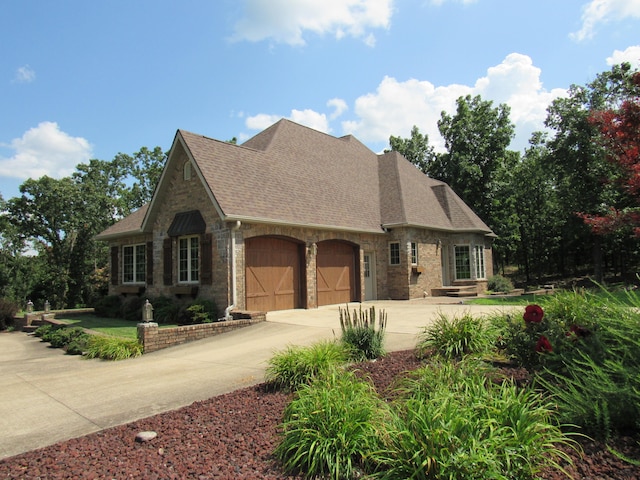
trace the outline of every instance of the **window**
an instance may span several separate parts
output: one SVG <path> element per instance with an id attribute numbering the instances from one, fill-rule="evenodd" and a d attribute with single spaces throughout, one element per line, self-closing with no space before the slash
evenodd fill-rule
<path id="1" fill-rule="evenodd" d="M 183 168 L 183 178 L 186 182 L 187 181 L 191 180 L 191 163 L 192 162 L 188 161 L 184 163 Z"/>
<path id="2" fill-rule="evenodd" d="M 455 276 L 457 280 L 471 279 L 470 251 L 468 244 L 463 246 L 455 245 Z"/>
<path id="3" fill-rule="evenodd" d="M 123 246 L 123 283 L 144 283 L 146 280 L 146 249 L 144 244 L 136 245 Z"/>
<path id="4" fill-rule="evenodd" d="M 394 242 L 389 244 L 389 259 L 390 265 L 400 265 L 400 246 L 398 242 Z"/>
<path id="5" fill-rule="evenodd" d="M 199 281 L 199 236 L 188 236 L 179 239 L 179 282 L 186 283 L 194 283 Z"/>
<path id="6" fill-rule="evenodd" d="M 481 279 L 486 278 L 485 263 L 484 254 L 484 249 L 483 245 L 476 245 L 474 248 L 474 256 L 475 264 L 476 278 Z"/>
<path id="7" fill-rule="evenodd" d="M 417 265 L 418 263 L 418 252 L 417 243 L 413 242 L 411 242 L 411 264 L 413 265 Z"/>

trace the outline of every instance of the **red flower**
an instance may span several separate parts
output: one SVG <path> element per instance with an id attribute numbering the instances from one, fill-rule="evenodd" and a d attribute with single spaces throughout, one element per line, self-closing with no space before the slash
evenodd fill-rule
<path id="1" fill-rule="evenodd" d="M 538 340 L 536 346 L 536 352 L 542 353 L 551 352 L 553 351 L 553 348 L 551 344 L 547 338 L 543 335 Z"/>
<path id="2" fill-rule="evenodd" d="M 538 305 L 529 305 L 525 308 L 525 312 L 523 316 L 525 323 L 539 323 L 543 320 L 544 313 L 543 309 Z"/>

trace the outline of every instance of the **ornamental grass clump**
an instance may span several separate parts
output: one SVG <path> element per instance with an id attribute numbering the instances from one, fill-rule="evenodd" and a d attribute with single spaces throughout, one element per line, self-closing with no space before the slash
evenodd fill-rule
<path id="1" fill-rule="evenodd" d="M 624 300 L 604 290 L 598 294 L 582 291 L 559 293 L 547 302 L 544 309 L 537 305 L 528 305 L 522 318 L 508 317 L 501 344 L 514 361 L 535 373 L 535 383 L 552 395 L 558 407 L 560 421 L 577 425 L 587 434 L 605 440 L 615 434 L 640 431 L 640 313 L 640 299 L 637 293 L 629 292 Z"/>
<path id="2" fill-rule="evenodd" d="M 571 292 L 557 298 L 546 307 L 547 315 L 565 326 L 564 338 L 558 339 L 558 347 L 555 352 L 556 360 L 539 374 L 538 383 L 552 394 L 558 404 L 561 419 L 579 425 L 587 434 L 606 440 L 615 434 L 640 432 L 640 313 L 640 299 L 637 293 L 631 292 L 622 300 L 612 295 L 596 295 L 589 293 Z"/>
<path id="3" fill-rule="evenodd" d="M 342 333 L 341 341 L 349 352 L 351 357 L 355 361 L 372 360 L 384 356 L 385 352 L 384 347 L 384 338 L 387 320 L 387 315 L 385 311 L 381 309 L 377 315 L 376 310 L 373 306 L 367 310 L 363 310 L 361 305 L 359 310 L 354 310 L 350 313 L 348 306 L 344 310 L 339 308 L 340 322 Z"/>
<path id="4" fill-rule="evenodd" d="M 302 385 L 309 384 L 314 378 L 342 365 L 347 361 L 347 353 L 342 345 L 334 341 L 321 341 L 306 347 L 290 346 L 284 350 L 276 353 L 269 359 L 265 374 L 265 382 L 273 389 L 280 390 L 295 391 Z"/>
<path id="5" fill-rule="evenodd" d="M 91 335 L 87 345 L 86 358 L 98 358 L 106 360 L 122 360 L 142 355 L 143 351 L 142 345 L 136 340 L 127 339 L 119 337 L 100 335 Z"/>
<path id="6" fill-rule="evenodd" d="M 308 478 L 348 479 L 361 477 L 363 473 L 371 469 L 370 461 L 371 453 L 379 449 L 379 434 L 388 411 L 386 405 L 376 394 L 370 383 L 357 379 L 353 372 L 334 370 L 328 374 L 318 377 L 309 385 L 301 385 L 297 392 L 296 398 L 285 408 L 281 442 L 275 448 L 275 455 L 282 463 L 284 470 L 289 473 L 302 473 Z"/>
<path id="7" fill-rule="evenodd" d="M 440 311 L 434 322 L 428 326 L 424 328 L 418 339 L 417 348 L 418 354 L 423 356 L 428 353 L 434 353 L 448 359 L 458 359 L 470 354 L 481 354 L 487 352 L 492 344 L 492 337 L 488 324 L 481 318 L 477 318 L 468 313 L 461 316 L 450 317 Z"/>
<path id="8" fill-rule="evenodd" d="M 533 479 L 545 468 L 562 469 L 560 463 L 571 461 L 560 447 L 574 445 L 557 424 L 554 418 L 554 405 L 532 390 L 519 388 L 509 381 L 498 384 L 488 379 L 485 366 L 478 362 L 467 360 L 457 364 L 451 362 L 426 366 L 414 372 L 401 386 L 402 395 L 393 405 L 394 419 L 384 437 L 384 447 L 373 455 L 378 467 L 377 478 L 388 479 L 410 478 L 419 480 L 424 479 L 457 478 Z"/>

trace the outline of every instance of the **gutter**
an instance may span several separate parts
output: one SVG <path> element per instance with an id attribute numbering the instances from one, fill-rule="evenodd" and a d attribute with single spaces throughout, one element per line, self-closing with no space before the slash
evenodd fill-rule
<path id="1" fill-rule="evenodd" d="M 230 311 L 236 307 L 237 293 L 236 261 L 235 252 L 236 243 L 235 236 L 236 232 L 238 231 L 241 225 L 241 221 L 237 220 L 232 228 L 230 233 L 231 237 L 230 257 L 232 286 L 231 304 L 225 309 L 224 314 L 224 320 L 233 320 Z"/>

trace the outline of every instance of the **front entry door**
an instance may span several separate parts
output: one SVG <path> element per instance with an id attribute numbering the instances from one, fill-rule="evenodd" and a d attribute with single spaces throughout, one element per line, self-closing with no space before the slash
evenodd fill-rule
<path id="1" fill-rule="evenodd" d="M 365 300 L 376 300 L 377 298 L 376 290 L 375 269 L 375 254 L 372 252 L 364 253 L 363 263 L 365 291 Z"/>

